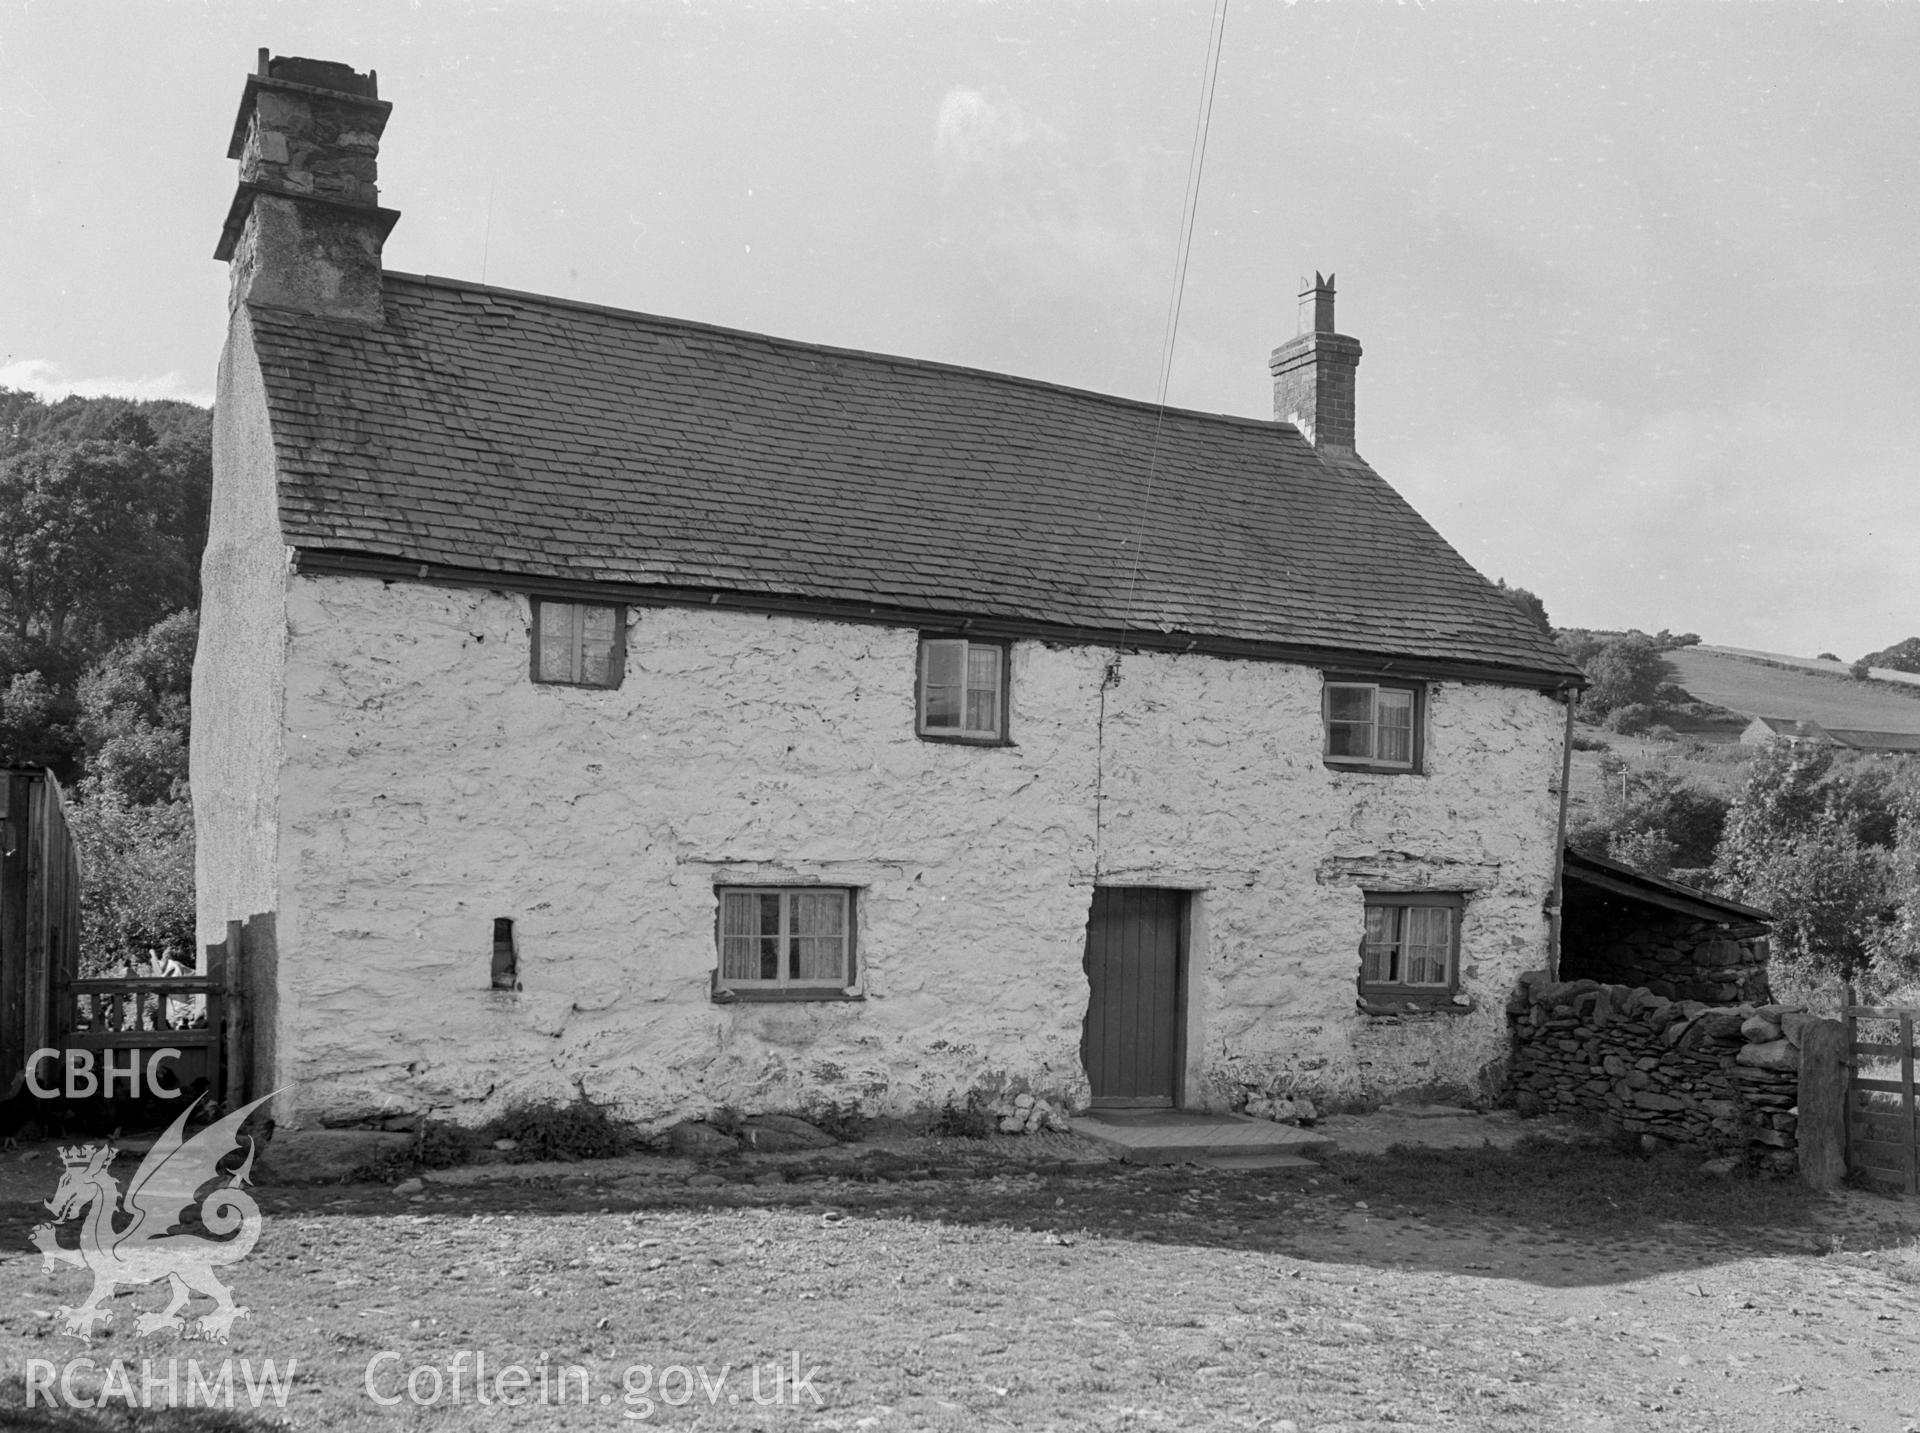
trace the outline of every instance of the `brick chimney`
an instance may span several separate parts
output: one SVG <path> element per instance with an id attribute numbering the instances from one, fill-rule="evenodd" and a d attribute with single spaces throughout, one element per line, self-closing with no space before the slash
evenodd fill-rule
<path id="1" fill-rule="evenodd" d="M 1311 284 L 1301 279 L 1299 334 L 1272 353 L 1269 366 L 1274 379 L 1275 419 L 1293 424 L 1313 446 L 1329 454 L 1352 455 L 1355 451 L 1355 399 L 1357 367 L 1363 350 L 1357 340 L 1334 331 L 1334 276 L 1316 274 Z"/>
<path id="2" fill-rule="evenodd" d="M 250 301 L 372 323 L 382 321 L 381 258 L 383 241 L 400 216 L 377 205 L 377 146 L 392 106 L 377 99 L 377 72 L 361 75 L 345 64 L 290 57 L 272 58 L 262 48 L 257 73 L 248 75 L 228 155 L 239 160 L 239 183 L 214 257 L 230 263 L 230 307 Z"/>

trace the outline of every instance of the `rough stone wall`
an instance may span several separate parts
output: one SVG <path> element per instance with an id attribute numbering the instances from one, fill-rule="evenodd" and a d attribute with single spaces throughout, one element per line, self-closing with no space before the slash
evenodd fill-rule
<path id="1" fill-rule="evenodd" d="M 1185 1102 L 1220 1108 L 1260 1084 L 1327 1096 L 1471 1082 L 1506 1049 L 1502 1002 L 1521 971 L 1544 961 L 1543 902 L 1551 886 L 1560 723 L 1549 697 L 1514 689 L 1439 683 L 1430 698 L 1427 776 L 1330 772 L 1320 760 L 1320 673 L 1303 667 L 1159 654 L 1125 654 L 1101 701 L 1110 651 L 1019 642 L 1012 653 L 1012 746 L 975 748 L 914 738 L 914 632 L 702 609 L 630 610 L 624 685 L 612 691 L 534 685 L 528 679 L 529 604 L 519 595 L 344 578 L 294 577 L 288 595 L 287 732 L 280 807 L 281 1078 L 298 1082 L 299 1120 L 338 1122 L 426 1110 L 477 1121 L 506 1100 L 586 1095 L 640 1121 L 853 1100 L 870 1112 L 905 1112 L 966 1094 L 1024 1090 L 1077 1107 L 1087 1095 L 1078 1046 L 1088 993 L 1082 963 L 1091 888 L 1099 882 L 1192 890 Z M 855 886 L 863 1000 L 843 1003 L 713 1004 L 715 883 L 798 879 Z M 1376 1022 L 1354 1008 L 1366 888 L 1465 890 L 1463 981 L 1470 1007 L 1422 1021 Z M 492 919 L 514 919 L 522 991 L 487 989 Z"/>
<path id="2" fill-rule="evenodd" d="M 1766 973 L 1771 948 L 1766 925 L 1758 923 L 1717 923 L 1668 912 L 1569 882 L 1566 895 L 1561 974 L 1568 979 L 1587 979 L 1644 988 L 1671 999 L 1696 1000 L 1711 1004 L 1766 1003 L 1771 997 Z"/>
<path id="3" fill-rule="evenodd" d="M 1513 1030 L 1512 1089 L 1524 1108 L 1595 1113 L 1619 1128 L 1657 1139 L 1737 1156 L 1776 1173 L 1796 1168 L 1799 1033 L 1811 1016 L 1796 1008 L 1773 1005 L 1710 1006 L 1694 1001 L 1675 1001 L 1648 990 L 1586 980 L 1553 982 L 1533 976 L 1507 1004 Z"/>
<path id="4" fill-rule="evenodd" d="M 253 201 L 230 259 L 229 306 L 251 299 L 313 313 L 377 322 L 382 315 L 381 279 L 382 228 L 377 216 L 377 157 L 382 116 L 379 106 L 356 94 L 330 93 L 305 86 L 314 81 L 358 87 L 350 68 L 328 67 L 341 73 L 327 78 L 281 63 L 288 74 L 306 73 L 299 90 L 264 85 L 255 92 L 238 165 L 241 182 L 265 186 Z M 281 195 L 308 196 L 328 202 L 316 205 Z"/>

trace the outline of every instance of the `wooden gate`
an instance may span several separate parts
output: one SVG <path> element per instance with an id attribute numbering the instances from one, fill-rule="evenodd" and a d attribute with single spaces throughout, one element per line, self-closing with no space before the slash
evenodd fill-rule
<path id="1" fill-rule="evenodd" d="M 159 1066 L 164 1084 L 193 1094 L 204 1090 L 221 1108 L 234 1109 L 250 1098 L 248 1007 L 241 922 L 230 922 L 225 941 L 205 947 L 199 974 L 178 977 L 124 976 L 93 979 L 61 978 L 55 996 L 56 1045 L 63 1049 L 95 1052 L 91 1067 L 97 1079 L 113 1073 L 117 1083 L 101 1092 L 112 1099 L 125 1090 L 131 1061 L 138 1061 L 140 1072 L 134 1097 L 148 1090 L 148 1062 L 163 1048 L 181 1052 Z M 43 1083 L 59 1077 L 42 1073 Z"/>
<path id="2" fill-rule="evenodd" d="M 1920 1194 L 1920 1103 L 1916 1099 L 1915 1060 L 1915 1022 L 1920 1010 L 1853 1005 L 1851 989 L 1844 1010 L 1850 1066 L 1847 1096 L 1847 1151 L 1849 1171 L 1871 1184 Z"/>

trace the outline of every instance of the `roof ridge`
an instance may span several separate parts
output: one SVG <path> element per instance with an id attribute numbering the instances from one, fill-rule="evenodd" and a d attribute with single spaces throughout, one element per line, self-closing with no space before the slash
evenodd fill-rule
<path id="1" fill-rule="evenodd" d="M 611 317 L 762 342 L 797 351 L 933 371 L 946 374 L 964 374 L 997 383 L 1041 389 L 1159 414 L 1224 423 L 1259 431 L 1291 431 L 1311 458 L 1324 464 L 1333 460 L 1312 447 L 1291 423 L 1168 405 L 1037 378 L 944 361 L 813 342 L 718 324 L 440 276 L 384 270 L 383 277 L 440 288 L 499 295 L 544 306 L 596 313 Z"/>

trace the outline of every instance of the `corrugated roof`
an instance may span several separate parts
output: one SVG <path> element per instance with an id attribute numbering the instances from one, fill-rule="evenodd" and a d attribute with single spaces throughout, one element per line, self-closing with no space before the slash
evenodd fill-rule
<path id="1" fill-rule="evenodd" d="M 387 322 L 376 328 L 256 306 L 253 313 L 281 468 L 280 514 L 288 543 L 309 551 L 369 554 L 516 576 L 799 597 L 1087 628 L 1133 628 L 1499 666 L 1559 680 L 1578 675 L 1567 659 L 1362 461 L 1323 458 L 1288 425 L 1170 409 L 976 370 L 829 348 L 447 280 L 386 275 Z"/>

